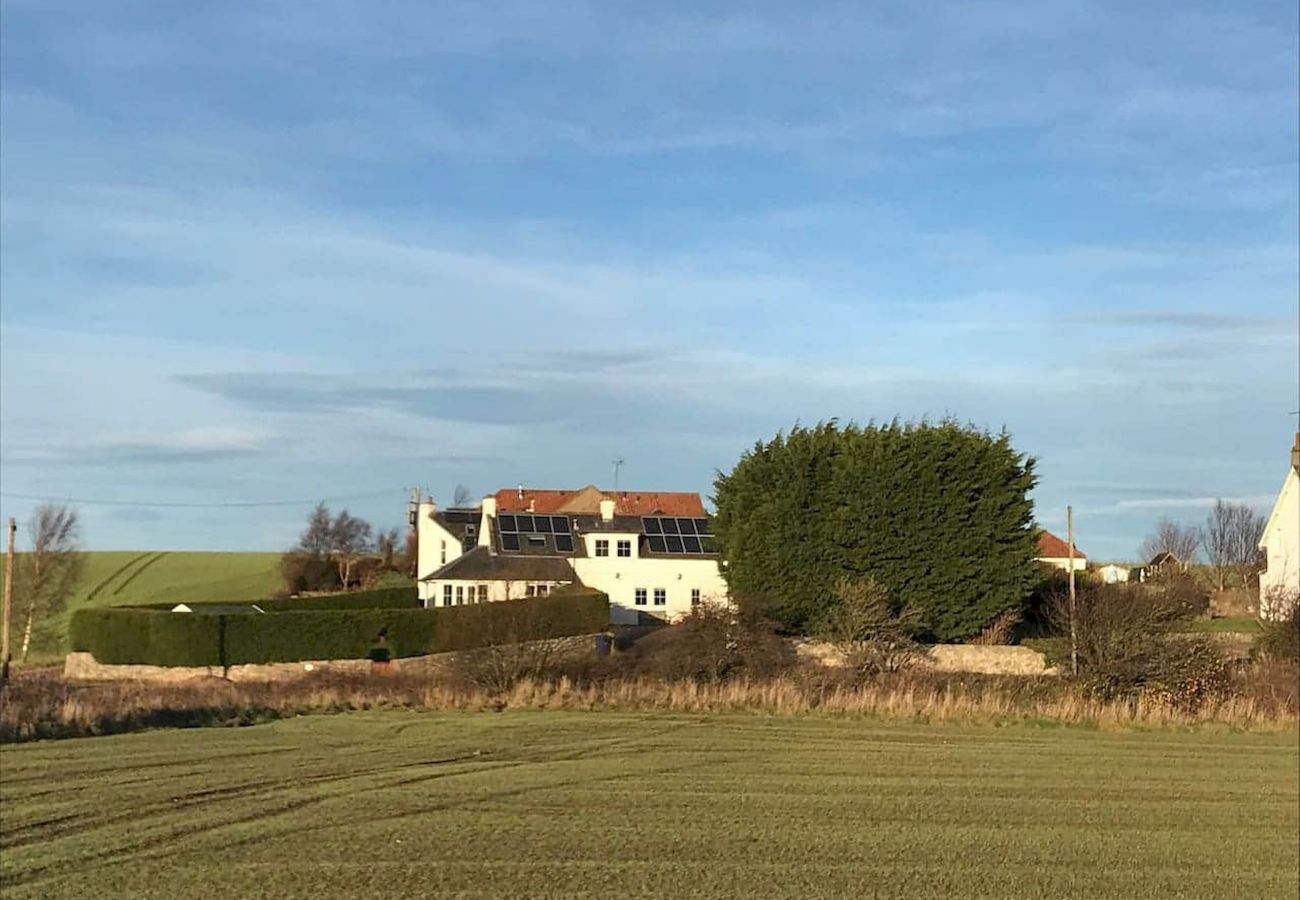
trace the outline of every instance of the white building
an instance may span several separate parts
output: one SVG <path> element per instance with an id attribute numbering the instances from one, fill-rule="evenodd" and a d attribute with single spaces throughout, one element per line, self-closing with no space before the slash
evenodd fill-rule
<path id="1" fill-rule="evenodd" d="M 1108 584 L 1128 583 L 1133 567 L 1120 563 L 1108 563 L 1098 567 L 1097 572 L 1103 583 Z"/>
<path id="2" fill-rule="evenodd" d="M 1085 570 L 1087 565 L 1086 556 L 1075 545 L 1073 553 L 1073 561 L 1071 562 L 1069 545 L 1057 536 L 1045 530 L 1039 532 L 1038 551 L 1035 561 L 1056 567 L 1068 572 L 1073 564 L 1074 571 L 1081 572 Z"/>
<path id="3" fill-rule="evenodd" d="M 724 601 L 727 595 L 705 510 L 698 494 L 674 492 L 603 492 L 591 485 L 579 490 L 534 490 L 521 487 L 485 497 L 479 508 L 438 511 L 432 501 L 421 502 L 418 509 L 418 582 L 425 607 L 443 606 L 545 595 L 562 586 L 578 583 L 608 594 L 612 622 L 631 625 L 645 618 L 674 621 L 699 603 Z"/>
<path id="4" fill-rule="evenodd" d="M 1280 617 L 1288 611 L 1290 604 L 1300 600 L 1300 432 L 1291 452 L 1291 462 L 1282 487 L 1258 545 L 1267 554 L 1267 567 L 1260 575 L 1260 615 L 1264 618 Z"/>

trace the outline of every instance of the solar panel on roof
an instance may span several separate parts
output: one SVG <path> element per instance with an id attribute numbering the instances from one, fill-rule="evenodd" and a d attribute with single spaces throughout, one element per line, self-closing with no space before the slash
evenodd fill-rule
<path id="1" fill-rule="evenodd" d="M 684 553 L 684 548 L 682 538 L 675 535 L 666 535 L 665 540 L 668 552 L 679 553 Z"/>
<path id="2" fill-rule="evenodd" d="M 557 550 L 563 552 L 573 552 L 574 548 L 574 543 L 572 535 L 568 534 L 557 534 L 554 539 Z"/>
<path id="3" fill-rule="evenodd" d="M 503 533 L 501 536 L 501 545 L 503 550 L 518 551 L 520 548 L 519 534 L 515 533 Z"/>
<path id="4" fill-rule="evenodd" d="M 649 549 L 653 552 L 661 553 L 666 552 L 665 538 L 661 535 L 654 535 L 652 534 L 647 536 L 647 542 Z"/>
<path id="5" fill-rule="evenodd" d="M 676 518 L 664 518 L 660 521 L 663 527 L 663 531 L 666 535 L 673 534 L 678 534 L 679 530 Z"/>
<path id="6" fill-rule="evenodd" d="M 703 552 L 700 538 L 696 536 L 684 536 L 681 538 L 684 548 L 684 552 L 697 554 Z"/>
<path id="7" fill-rule="evenodd" d="M 662 526 L 658 518 L 648 517 L 642 519 L 644 529 L 647 534 L 662 534 Z"/>
<path id="8" fill-rule="evenodd" d="M 696 533 L 703 535 L 713 533 L 708 518 L 698 518 L 694 520 L 696 528 Z"/>
<path id="9" fill-rule="evenodd" d="M 512 515 L 501 515 L 499 518 L 499 523 L 501 531 L 511 532 L 516 531 L 515 517 Z"/>
<path id="10" fill-rule="evenodd" d="M 679 518 L 676 521 L 680 533 L 684 535 L 696 533 L 695 520 L 690 518 Z"/>
<path id="11" fill-rule="evenodd" d="M 517 531 L 524 533 L 530 533 L 535 532 L 534 517 L 530 515 L 516 515 Z"/>

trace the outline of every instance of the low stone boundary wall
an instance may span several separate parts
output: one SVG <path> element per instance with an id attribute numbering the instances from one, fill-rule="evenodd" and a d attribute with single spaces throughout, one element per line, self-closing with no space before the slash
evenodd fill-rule
<path id="1" fill-rule="evenodd" d="M 1027 647 L 998 645 L 943 645 L 925 645 L 920 664 L 935 671 L 1001 675 L 1058 675 L 1056 668 L 1048 667 L 1042 654 Z M 836 667 L 844 665 L 844 653 L 827 642 L 799 641 L 795 646 L 800 657 Z"/>

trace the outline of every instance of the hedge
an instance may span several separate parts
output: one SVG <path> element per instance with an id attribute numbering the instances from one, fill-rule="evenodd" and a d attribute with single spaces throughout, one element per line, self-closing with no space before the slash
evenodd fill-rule
<path id="1" fill-rule="evenodd" d="M 226 610 L 233 606 L 242 606 L 252 613 L 254 605 L 267 612 L 314 610 L 381 609 L 419 608 L 418 594 L 414 585 L 405 586 L 296 598 L 275 598 L 232 603 L 220 601 L 180 601 L 147 604 L 120 608 L 170 610 L 179 602 L 183 602 L 194 611 L 202 613 L 207 608 L 214 607 Z"/>
<path id="2" fill-rule="evenodd" d="M 383 644 L 394 658 L 546 638 L 595 633 L 608 627 L 608 597 L 596 591 L 458 607 L 431 609 L 302 609 L 264 614 L 184 614 L 156 608 L 115 607 L 77 610 L 71 621 L 72 649 L 91 653 L 99 663 L 174 666 L 219 666 L 312 660 L 366 658 L 384 636 Z"/>

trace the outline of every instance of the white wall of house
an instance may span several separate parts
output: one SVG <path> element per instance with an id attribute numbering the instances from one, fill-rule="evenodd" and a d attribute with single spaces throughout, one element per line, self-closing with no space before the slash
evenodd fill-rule
<path id="1" fill-rule="evenodd" d="M 1036 558 L 1036 561 L 1042 563 L 1054 566 L 1066 572 L 1070 571 L 1070 561 L 1069 557 L 1044 557 L 1042 558 Z M 1075 557 L 1073 560 L 1073 567 L 1076 572 L 1086 571 L 1087 559 L 1082 557 Z"/>
<path id="2" fill-rule="evenodd" d="M 694 600 L 705 602 L 724 602 L 729 594 L 715 558 L 649 558 L 636 556 L 636 536 L 609 535 L 612 550 L 609 557 L 590 556 L 573 560 L 574 567 L 583 584 L 608 594 L 611 607 L 611 622 L 615 624 L 634 624 L 642 612 L 670 621 L 678 619 L 690 612 Z M 633 557 L 617 557 L 615 540 L 631 538 Z"/>
<path id="3" fill-rule="evenodd" d="M 419 504 L 417 512 L 417 588 L 420 599 L 425 602 L 431 594 L 429 584 L 421 580 L 436 571 L 444 565 L 460 557 L 463 551 L 461 540 L 445 528 L 433 518 L 437 508 L 431 500 L 424 500 Z"/>
<path id="4" fill-rule="evenodd" d="M 1279 617 L 1286 613 L 1289 599 L 1300 597 L 1300 476 L 1293 466 L 1287 475 L 1259 545 L 1267 553 L 1267 568 L 1260 576 L 1260 615 L 1265 618 Z"/>
<path id="5" fill-rule="evenodd" d="M 421 599 L 424 606 L 430 608 L 517 599 L 524 599 L 531 596 L 546 595 L 558 588 L 571 583 L 559 581 L 478 581 L 466 579 L 440 579 L 421 584 Z"/>

